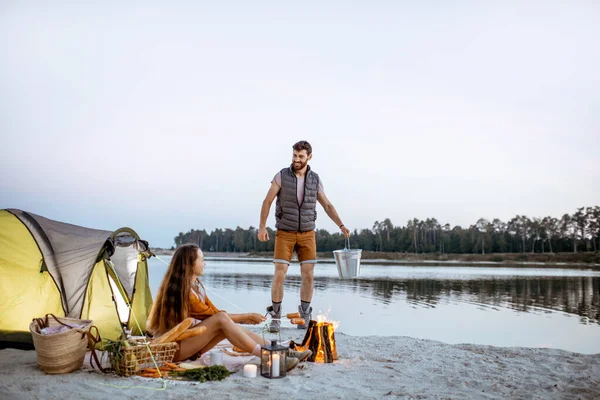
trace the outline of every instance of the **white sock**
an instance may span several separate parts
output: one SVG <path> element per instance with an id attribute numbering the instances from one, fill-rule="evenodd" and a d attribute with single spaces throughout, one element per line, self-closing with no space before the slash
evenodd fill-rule
<path id="1" fill-rule="evenodd" d="M 253 355 L 259 357 L 261 357 L 261 345 L 259 344 L 257 344 L 254 348 L 252 352 Z"/>

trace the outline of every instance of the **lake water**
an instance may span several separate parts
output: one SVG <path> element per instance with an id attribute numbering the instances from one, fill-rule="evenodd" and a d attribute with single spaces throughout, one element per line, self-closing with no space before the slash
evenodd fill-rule
<path id="1" fill-rule="evenodd" d="M 600 353 L 600 272 L 584 270 L 532 268 L 391 266 L 379 265 L 362 265 L 359 279 L 339 280 L 335 264 L 318 264 L 315 269 L 315 292 L 313 298 L 313 319 L 319 310 L 341 324 L 336 331 L 351 335 L 407 336 L 441 341 L 447 343 L 470 343 L 510 347 L 514 346 L 555 348 L 589 354 Z M 232 313 L 245 312 L 265 313 L 265 307 L 270 304 L 270 290 L 273 271 L 273 263 L 208 260 L 203 281 L 215 306 Z M 299 264 L 291 264 L 286 278 L 283 313 L 297 312 L 301 280 Z M 149 262 L 151 291 L 155 295 L 168 266 L 153 257 Z M 159 256 L 163 260 L 170 263 L 170 256 Z M 285 341 L 285 332 L 294 327 L 281 330 Z"/>

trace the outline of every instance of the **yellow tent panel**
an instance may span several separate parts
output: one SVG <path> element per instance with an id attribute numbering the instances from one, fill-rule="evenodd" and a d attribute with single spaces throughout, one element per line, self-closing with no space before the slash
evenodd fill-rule
<path id="1" fill-rule="evenodd" d="M 116 307 L 110 285 L 105 261 L 101 259 L 95 266 L 89 281 L 82 316 L 83 319 L 91 319 L 98 328 L 101 335 L 102 339 L 106 339 L 115 340 L 119 339 L 123 332 L 119 315 L 116 311 Z"/>
<path id="2" fill-rule="evenodd" d="M 0 293 L 3 299 L 0 303 L 0 341 L 13 342 L 22 342 L 29 337 L 29 325 L 32 319 L 29 312 L 34 315 L 43 316 L 47 313 L 52 313 L 58 316 L 65 316 L 61 304 L 60 293 L 50 274 L 45 270 L 42 256 L 38 247 L 28 230 L 15 216 L 4 210 L 0 210 L 0 263 Z M 25 308 L 28 313 L 22 312 Z"/>
<path id="3" fill-rule="evenodd" d="M 32 320 L 50 314 L 74 318 L 91 319 L 98 328 L 102 338 L 116 340 L 122 335 L 125 327 L 132 330 L 132 334 L 141 334 L 135 322 L 136 318 L 143 333 L 152 302 L 148 281 L 147 258 L 153 255 L 149 249 L 148 243 L 140 239 L 136 232 L 129 228 L 121 228 L 113 232 L 87 228 L 51 220 L 34 214 L 14 209 L 0 210 L 0 309 L 0 347 L 33 347 L 29 326 Z M 135 313 L 135 320 L 130 310 Z"/>
<path id="4" fill-rule="evenodd" d="M 147 262 L 144 256 L 140 255 L 140 260 L 138 263 L 138 267 L 131 307 L 132 309 L 132 314 L 129 319 L 128 328 L 132 333 L 132 335 L 141 335 L 146 328 L 146 318 L 140 320 L 140 315 L 149 315 L 152 305 L 152 295 L 148 283 L 149 279 Z M 138 324 L 142 331 L 141 333 L 138 328 Z M 136 317 L 137 321 L 133 318 Z"/>

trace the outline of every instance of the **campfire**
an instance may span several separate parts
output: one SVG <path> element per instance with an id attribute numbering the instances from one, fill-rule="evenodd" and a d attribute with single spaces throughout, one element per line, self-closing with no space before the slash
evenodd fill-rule
<path id="1" fill-rule="evenodd" d="M 334 333 L 339 323 L 331 321 L 327 321 L 327 317 L 323 315 L 318 315 L 316 320 L 310 320 L 305 337 L 300 345 L 296 344 L 292 341 L 290 344 L 292 348 L 301 351 L 308 349 L 312 350 L 312 355 L 306 360 L 321 363 L 331 363 L 338 358 Z"/>

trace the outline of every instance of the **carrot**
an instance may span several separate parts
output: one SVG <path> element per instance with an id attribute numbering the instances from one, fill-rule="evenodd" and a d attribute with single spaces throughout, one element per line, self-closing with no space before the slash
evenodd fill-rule
<path id="1" fill-rule="evenodd" d="M 166 366 L 172 369 L 175 369 L 179 368 L 177 364 L 173 363 L 165 362 L 165 366 Z"/>
<path id="2" fill-rule="evenodd" d="M 146 368 L 140 371 L 143 373 L 158 373 L 158 369 L 154 368 Z"/>
<path id="3" fill-rule="evenodd" d="M 155 379 L 160 377 L 161 376 L 157 373 L 151 374 L 153 373 L 141 373 L 143 374 L 139 374 L 139 376 L 147 378 L 153 378 Z"/>

